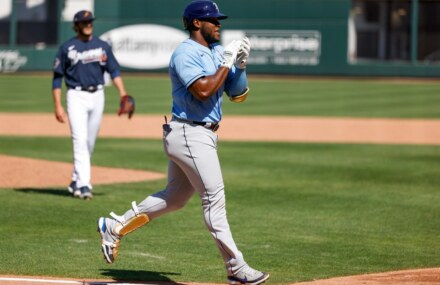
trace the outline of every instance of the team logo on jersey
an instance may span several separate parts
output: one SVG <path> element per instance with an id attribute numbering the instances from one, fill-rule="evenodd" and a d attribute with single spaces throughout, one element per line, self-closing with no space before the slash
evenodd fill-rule
<path id="1" fill-rule="evenodd" d="M 102 66 L 105 64 L 107 60 L 107 56 L 105 51 L 103 48 L 99 48 L 87 50 L 82 52 L 79 52 L 76 50 L 74 45 L 68 48 L 68 52 L 67 56 L 70 60 L 72 65 L 76 65 L 80 60 L 82 64 L 86 64 L 95 62 L 99 62 Z"/>

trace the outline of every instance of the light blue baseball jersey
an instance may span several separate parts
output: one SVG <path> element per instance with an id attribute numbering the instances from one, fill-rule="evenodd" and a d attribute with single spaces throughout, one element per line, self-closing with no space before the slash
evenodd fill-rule
<path id="1" fill-rule="evenodd" d="M 238 95 L 244 92 L 247 87 L 247 79 L 245 71 L 232 67 L 224 84 L 220 87 L 216 93 L 204 101 L 197 100 L 187 89 L 197 80 L 205 76 L 209 76 L 215 74 L 222 61 L 224 48 L 218 44 L 213 44 L 208 48 L 198 43 L 191 39 L 187 39 L 176 48 L 170 59 L 169 70 L 172 86 L 172 95 L 173 99 L 172 114 L 176 117 L 201 122 L 220 122 L 222 117 L 222 98 L 223 92 L 227 92 L 228 96 Z"/>

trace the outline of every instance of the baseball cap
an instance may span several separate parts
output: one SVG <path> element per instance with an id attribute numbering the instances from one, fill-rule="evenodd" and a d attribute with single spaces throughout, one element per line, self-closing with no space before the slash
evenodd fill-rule
<path id="1" fill-rule="evenodd" d="M 197 0 L 193 1 L 187 5 L 184 11 L 183 16 L 185 18 L 190 22 L 195 19 L 217 18 L 219 20 L 228 18 L 227 16 L 221 13 L 216 3 L 212 1 L 208 0 Z"/>
<path id="2" fill-rule="evenodd" d="M 95 19 L 92 12 L 87 10 L 82 10 L 78 12 L 74 15 L 73 21 L 74 23 L 81 22 L 90 21 L 94 21 Z"/>

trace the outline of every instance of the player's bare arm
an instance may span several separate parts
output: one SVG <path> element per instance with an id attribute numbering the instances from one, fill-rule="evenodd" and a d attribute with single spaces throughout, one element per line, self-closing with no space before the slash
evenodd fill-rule
<path id="1" fill-rule="evenodd" d="M 56 88 L 52 90 L 53 99 L 54 103 L 54 109 L 55 107 L 54 113 L 55 111 L 55 116 L 58 122 L 63 123 L 66 121 L 66 115 L 64 109 L 62 105 L 61 98 L 61 90 L 60 88 Z"/>
<path id="2" fill-rule="evenodd" d="M 227 77 L 229 72 L 229 68 L 225 67 L 220 67 L 214 75 L 203 77 L 195 81 L 188 89 L 194 97 L 201 101 L 204 101 L 214 94 L 216 94 L 217 90 L 223 85 Z"/>
<path id="3" fill-rule="evenodd" d="M 199 100 L 204 101 L 217 92 L 217 91 L 224 83 L 227 77 L 230 70 L 236 61 L 237 55 L 240 48 L 241 42 L 235 40 L 224 48 L 223 57 L 221 65 L 213 75 L 203 77 L 195 81 L 189 88 L 190 93 Z"/>
<path id="4" fill-rule="evenodd" d="M 126 95 L 127 95 L 123 81 L 121 77 L 119 76 L 118 76 L 113 79 L 113 83 L 116 88 L 118 91 L 121 98 Z"/>

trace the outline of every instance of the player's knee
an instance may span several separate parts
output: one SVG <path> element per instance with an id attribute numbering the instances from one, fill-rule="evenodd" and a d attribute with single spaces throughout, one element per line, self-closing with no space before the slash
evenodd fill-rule
<path id="1" fill-rule="evenodd" d="M 185 206 L 187 201 L 183 200 L 171 200 L 173 201 L 168 200 L 167 203 L 167 209 L 170 211 L 176 211 L 181 209 Z"/>

